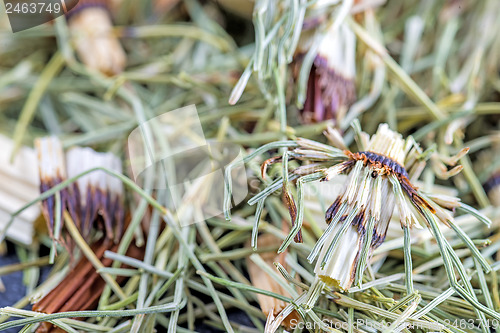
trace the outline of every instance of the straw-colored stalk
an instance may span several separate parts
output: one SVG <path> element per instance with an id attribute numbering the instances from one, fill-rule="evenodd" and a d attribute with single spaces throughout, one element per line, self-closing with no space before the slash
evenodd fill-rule
<path id="1" fill-rule="evenodd" d="M 78 5 L 71 11 L 68 20 L 69 29 L 74 39 L 75 47 L 78 55 L 84 64 L 92 69 L 97 70 L 107 75 L 116 75 L 123 71 L 126 64 L 126 55 L 118 39 L 113 33 L 112 29 L 113 27 L 110 15 L 104 0 L 80 0 Z"/>
<path id="2" fill-rule="evenodd" d="M 249 258 L 246 259 L 251 282 L 257 288 L 273 292 L 284 296 L 291 297 L 289 293 L 271 276 L 268 275 L 265 271 Z M 268 318 L 270 314 L 274 317 L 279 314 L 287 305 L 284 301 L 268 296 L 257 294 L 258 302 L 263 312 Z M 286 268 L 285 259 L 286 253 L 277 254 L 273 252 L 269 252 L 261 254 L 262 259 L 270 266 L 275 269 L 274 263 L 277 262 Z M 281 240 L 270 234 L 263 234 L 258 237 L 258 242 L 261 247 L 268 247 L 278 244 Z M 283 320 L 282 325 L 287 328 L 290 328 L 292 319 L 296 322 L 299 318 L 298 312 L 294 311 Z M 247 244 L 248 248 L 251 244 Z"/>

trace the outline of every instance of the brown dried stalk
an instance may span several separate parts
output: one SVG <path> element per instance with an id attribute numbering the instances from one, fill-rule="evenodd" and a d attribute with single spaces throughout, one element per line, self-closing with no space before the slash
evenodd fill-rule
<path id="1" fill-rule="evenodd" d="M 263 271 L 264 270 L 249 258 L 246 259 L 251 282 L 255 287 L 273 292 L 287 297 L 291 297 L 289 293 L 272 277 Z M 279 314 L 287 305 L 284 301 L 268 296 L 257 294 L 258 303 L 266 317 L 271 313 L 275 316 Z M 282 266 L 287 267 L 285 261 L 286 251 L 280 254 L 276 254 L 275 252 L 261 253 L 261 258 L 270 266 L 275 270 L 274 262 L 279 262 Z M 266 247 L 279 244 L 280 240 L 273 235 L 269 234 L 263 234 L 258 237 L 259 246 Z M 290 328 L 292 322 L 298 322 L 300 318 L 297 312 L 294 311 L 286 317 L 282 324 L 285 328 Z M 250 243 L 246 245 L 250 248 Z"/>
<path id="2" fill-rule="evenodd" d="M 95 308 L 106 284 L 87 258 L 83 256 L 67 276 L 51 291 L 39 301 L 33 305 L 33 311 L 41 312 L 49 314 L 58 312 L 90 310 Z M 96 255 L 105 267 L 111 267 L 113 260 L 104 257 L 104 252 L 108 250 L 116 252 L 118 246 L 104 240 L 100 240 L 92 245 L 92 249 Z M 143 249 L 137 247 L 132 244 L 129 248 L 126 255 L 130 257 L 142 260 L 144 253 Z M 48 322 L 43 322 L 36 331 L 38 333 L 58 332 L 61 330 Z M 122 276 L 117 276 L 117 282 L 122 283 L 126 278 Z M 127 266 L 121 265 L 125 268 Z"/>

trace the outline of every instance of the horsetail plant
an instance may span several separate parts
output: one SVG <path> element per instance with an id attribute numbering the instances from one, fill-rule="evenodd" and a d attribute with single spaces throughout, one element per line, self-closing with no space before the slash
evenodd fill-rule
<path id="1" fill-rule="evenodd" d="M 304 184 L 316 181 L 329 181 L 342 174 L 347 175 L 342 191 L 326 212 L 325 218 L 328 226 L 311 251 L 307 259 L 311 264 L 317 259 L 314 271 L 315 279 L 308 292 L 302 295 L 284 309 L 282 314 L 267 322 L 267 332 L 273 332 L 278 328 L 284 316 L 295 308 L 301 313 L 308 314 L 325 288 L 333 288 L 341 292 L 349 291 L 353 283 L 361 287 L 363 274 L 374 250 L 384 241 L 390 220 L 397 209 L 404 234 L 405 284 L 408 295 L 413 293 L 410 228 L 425 226 L 430 229 L 438 245 L 452 289 L 475 308 L 478 319 L 485 320 L 484 314 L 499 319 L 500 315 L 491 308 L 480 303 L 474 293 L 464 268 L 459 258 L 443 235 L 439 226 L 440 222 L 453 229 L 466 245 L 486 273 L 491 272 L 491 267 L 468 236 L 454 223 L 452 212 L 456 207 L 469 211 L 473 209 L 463 204 L 456 198 L 424 192 L 413 185 L 425 167 L 426 160 L 432 156 L 432 150 L 423 151 L 411 136 L 406 140 L 383 123 L 372 137 L 360 130 L 359 125 L 356 121 L 354 125 L 359 152 L 352 152 L 344 148 L 345 144 L 336 140 L 336 147 L 301 138 L 294 141 L 284 141 L 271 144 L 266 148 L 289 147 L 283 154 L 269 159 L 262 164 L 262 178 L 268 166 L 281 161 L 284 167 L 283 176 L 276 179 L 265 189 L 249 200 L 249 204 L 258 204 L 253 233 L 257 235 L 263 203 L 269 195 L 281 188 L 290 212 L 293 227 L 277 252 L 283 252 L 293 240 L 300 241 L 304 212 Z M 288 160 L 296 160 L 306 162 L 289 172 Z M 295 182 L 297 191 L 297 203 L 289 190 L 290 182 Z M 474 210 L 479 219 L 487 224 L 489 220 Z M 340 138 L 331 131 L 329 137 Z M 257 151 L 246 159 L 256 156 Z"/>

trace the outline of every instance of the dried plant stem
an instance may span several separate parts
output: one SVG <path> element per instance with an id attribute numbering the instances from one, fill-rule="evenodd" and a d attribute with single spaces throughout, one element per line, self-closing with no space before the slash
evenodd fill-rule
<path id="1" fill-rule="evenodd" d="M 427 109 L 430 114 L 438 121 L 442 121 L 446 119 L 446 115 L 425 93 L 411 78 L 394 60 L 388 53 L 384 46 L 370 36 L 368 32 L 351 19 L 348 21 L 357 37 L 362 41 L 381 58 L 384 63 L 402 85 L 403 89 L 412 97 L 413 97 Z M 488 206 L 489 202 L 483 189 L 473 171 L 469 158 L 465 156 L 461 158 L 461 162 L 464 168 L 463 173 L 471 185 L 474 194 L 479 203 L 483 207 Z M 458 146 L 463 146 L 463 143 L 455 132 L 454 138 Z"/>
<path id="2" fill-rule="evenodd" d="M 89 246 L 80 234 L 71 217 L 68 211 L 64 211 L 63 214 L 65 225 L 68 231 L 77 245 L 86 257 L 92 264 L 96 270 L 101 269 L 105 267 L 96 256 Z M 121 300 L 128 298 L 116 281 L 107 273 L 103 273 L 101 276 Z"/>
<path id="3" fill-rule="evenodd" d="M 47 256 L 43 257 L 42 257 L 29 261 L 25 261 L 27 262 L 13 264 L 0 267 L 0 276 L 10 274 L 14 272 L 20 271 L 32 267 L 37 267 L 44 266 L 48 264 L 49 264 L 50 258 Z"/>
<path id="4" fill-rule="evenodd" d="M 379 56 L 387 67 L 402 85 L 404 90 L 412 97 L 422 104 L 433 117 L 438 120 L 442 120 L 447 116 L 440 110 L 422 90 L 411 78 L 394 60 L 389 54 L 383 45 L 381 45 L 378 41 L 371 37 L 369 33 L 358 24 L 351 19 L 347 19 L 347 21 L 353 30 L 357 37 Z"/>
<path id="5" fill-rule="evenodd" d="M 267 296 L 273 297 L 280 300 L 287 302 L 291 302 L 292 300 L 291 298 L 280 295 L 270 291 L 260 289 L 252 286 L 216 277 L 208 273 L 200 271 L 197 271 L 197 274 L 201 275 L 215 282 L 225 286 L 228 286 L 257 293 Z"/>
<path id="6" fill-rule="evenodd" d="M 412 268 L 411 247 L 410 232 L 409 227 L 405 226 L 403 227 L 404 235 L 404 253 L 405 259 L 404 257 L 405 269 L 405 283 L 407 290 L 407 295 L 410 295 L 414 293 L 413 281 Z"/>
<path id="7" fill-rule="evenodd" d="M 53 264 L 55 259 L 57 242 L 60 238 L 61 226 L 62 226 L 61 205 L 61 195 L 59 191 L 55 193 L 55 211 L 54 232 L 54 239 L 51 245 L 50 254 L 50 264 Z"/>
<path id="8" fill-rule="evenodd" d="M 43 314 L 31 311 L 33 318 L 10 321 L 6 323 L 0 324 L 0 330 L 7 329 L 13 327 L 20 326 L 63 318 L 80 318 L 85 317 L 89 318 L 96 317 L 118 317 L 133 316 L 139 314 L 157 313 L 174 311 L 181 306 L 177 304 L 172 303 L 168 304 L 160 305 L 141 309 L 109 311 L 72 311 L 49 314 Z M 10 315 L 19 314 L 20 310 L 9 307 L 0 308 L 0 314 L 3 315 L 7 314 Z"/>
<path id="9" fill-rule="evenodd" d="M 46 66 L 40 76 L 37 82 L 31 91 L 22 109 L 13 135 L 14 147 L 11 153 L 11 163 L 13 160 L 15 155 L 21 146 L 22 139 L 26 132 L 29 124 L 32 120 L 35 114 L 38 105 L 51 81 L 64 66 L 64 60 L 60 52 L 56 52 Z"/>
<path id="10" fill-rule="evenodd" d="M 203 272 L 205 271 L 203 267 L 185 240 L 182 236 L 174 220 L 171 215 L 167 211 L 167 214 L 163 215 L 163 219 L 172 230 L 180 245 L 184 247 L 187 255 L 195 268 L 199 271 Z M 215 290 L 212 284 L 208 278 L 201 276 L 208 289 L 216 305 L 220 315 L 223 323 L 226 330 L 230 333 L 234 332 L 229 321 L 225 310 L 220 299 Z"/>

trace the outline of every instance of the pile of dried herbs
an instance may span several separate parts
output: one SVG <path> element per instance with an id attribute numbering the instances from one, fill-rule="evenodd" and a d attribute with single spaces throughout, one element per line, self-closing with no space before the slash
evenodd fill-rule
<path id="1" fill-rule="evenodd" d="M 80 4 L 66 15 L 31 29 L 13 33 L 3 10 L 0 17 L 0 240 L 14 244 L 19 263 L 0 266 L 0 276 L 22 271 L 26 293 L 15 303 L 0 309 L 0 331 L 9 328 L 23 332 L 209 332 L 318 331 L 349 332 L 496 332 L 500 326 L 500 71 L 500 4 L 497 0 L 471 1 L 297 0 L 275 1 L 80 0 Z M 135 163 L 147 165 L 149 160 L 135 160 L 133 133 L 155 139 L 165 156 L 173 156 L 185 142 L 209 148 L 154 167 L 166 171 L 137 178 Z M 219 181 L 195 178 L 178 193 L 152 186 L 150 182 L 176 184 L 176 179 L 204 168 L 199 155 L 217 157 L 216 145 L 223 151 L 240 148 L 242 160 L 225 161 Z M 179 109 L 181 118 L 149 128 L 143 125 Z M 180 119 L 190 112 L 195 105 L 199 127 L 191 132 Z M 222 213 L 200 211 L 200 202 L 211 201 L 224 208 Z M 0 280 L 0 298 L 14 289 Z M 249 192 L 236 202 L 236 188 Z M 244 163 L 243 174 L 233 172 Z"/>

